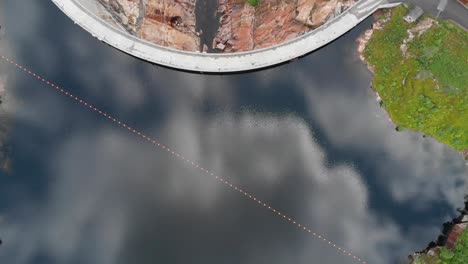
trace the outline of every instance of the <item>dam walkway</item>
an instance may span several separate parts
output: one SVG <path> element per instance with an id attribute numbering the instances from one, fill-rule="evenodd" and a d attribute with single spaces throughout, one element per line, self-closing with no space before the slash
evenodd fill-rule
<path id="1" fill-rule="evenodd" d="M 83 4 L 83 0 L 52 0 L 59 8 L 77 24 L 89 32 L 98 39 L 122 51 L 144 60 L 169 67 L 188 71 L 216 73 L 249 71 L 271 66 L 297 58 L 313 51 L 333 41 L 350 30 L 378 9 L 392 7 L 399 4 L 385 0 L 359 0 L 355 5 L 320 27 L 297 38 L 271 47 L 236 53 L 207 53 L 183 51 L 157 45 L 131 35 L 111 25 L 92 12 Z"/>

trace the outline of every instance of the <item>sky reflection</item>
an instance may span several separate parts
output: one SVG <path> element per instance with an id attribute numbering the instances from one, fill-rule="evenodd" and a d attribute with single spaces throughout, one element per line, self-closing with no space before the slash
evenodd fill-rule
<path id="1" fill-rule="evenodd" d="M 76 26 L 48 1 L 20 1 L 6 0 L 0 7 L 4 12 L 6 33 L 0 44 L 1 52 L 6 52 L 5 46 L 15 47 L 8 54 L 76 94 L 172 147 L 179 152 L 255 194 L 260 198 L 371 263 L 392 263 L 423 246 L 437 235 L 440 224 L 456 213 L 453 209 L 462 205 L 463 185 L 466 169 L 463 159 L 454 151 L 433 140 L 411 132 L 395 132 L 369 88 L 370 75 L 354 54 L 355 38 L 368 25 L 369 21 L 332 44 L 294 63 L 255 73 L 222 76 L 189 74 L 151 65 L 128 56 L 97 41 Z M 0 178 L 0 213 L 4 220 L 0 225 L 0 234 L 5 242 L 0 249 L 1 263 L 252 263 L 353 263 L 349 259 L 322 242 L 290 225 L 206 175 L 182 163 L 21 73 L 9 72 L 9 86 L 14 98 L 7 104 L 16 123 L 11 141 L 14 148 L 14 173 Z M 21 10 L 27 10 L 28 17 L 17 16 Z"/>

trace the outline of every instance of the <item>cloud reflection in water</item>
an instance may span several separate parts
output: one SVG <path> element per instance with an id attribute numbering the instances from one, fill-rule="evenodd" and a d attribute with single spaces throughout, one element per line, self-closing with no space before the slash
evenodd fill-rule
<path id="1" fill-rule="evenodd" d="M 105 46 L 77 28 L 50 3 L 28 4 L 23 1 L 5 1 L 9 11 L 27 7 L 38 22 L 26 26 L 10 15 L 11 30 L 9 40 L 15 47 L 15 56 L 74 92 L 173 147 L 179 152 L 244 188 L 371 263 L 394 263 L 396 259 L 422 247 L 437 234 L 438 224 L 447 217 L 446 213 L 461 204 L 463 188 L 460 184 L 466 172 L 462 161 L 455 152 L 434 141 L 409 132 L 396 133 L 386 121 L 367 87 L 371 78 L 362 65 L 350 60 L 352 49 L 347 48 L 359 32 L 355 30 L 340 40 L 298 62 L 261 72 L 242 75 L 208 76 L 183 73 L 149 65 Z M 46 189 L 41 199 L 15 185 L 1 184 L 0 189 L 16 186 L 19 191 L 5 197 L 10 205 L 0 212 L 6 217 L 0 228 L 4 242 L 0 251 L 0 262 L 24 264 L 33 263 L 351 263 L 349 259 L 306 233 L 300 231 L 212 179 L 160 151 L 29 79 L 17 75 L 14 93 L 21 104 L 14 115 L 17 121 L 16 152 L 31 152 L 28 160 L 40 160 L 40 164 L 18 164 L 31 166 L 31 175 Z M 47 57 L 29 51 L 31 47 L 47 52 Z M 419 215 L 418 222 L 407 221 L 414 215 Z M 60 21 L 47 29 L 50 21 Z"/>

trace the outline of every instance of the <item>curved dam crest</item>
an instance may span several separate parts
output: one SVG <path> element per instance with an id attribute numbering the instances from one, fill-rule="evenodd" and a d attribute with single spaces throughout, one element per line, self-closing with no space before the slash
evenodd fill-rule
<path id="1" fill-rule="evenodd" d="M 150 62 L 177 69 L 198 72 L 218 73 L 239 72 L 259 69 L 282 63 L 307 54 L 333 41 L 350 30 L 380 8 L 388 8 L 400 4 L 385 0 L 360 0 L 353 6 L 318 28 L 292 40 L 266 48 L 243 52 L 229 53 L 209 53 L 184 51 L 158 45 L 143 40 L 111 25 L 91 11 L 83 4 L 82 0 L 52 0 L 61 10 L 77 24 L 100 40 L 118 49 L 131 55 Z"/>

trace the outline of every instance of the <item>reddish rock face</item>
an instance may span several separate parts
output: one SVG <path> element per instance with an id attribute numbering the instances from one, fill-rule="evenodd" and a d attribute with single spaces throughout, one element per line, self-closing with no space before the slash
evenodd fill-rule
<path id="1" fill-rule="evenodd" d="M 221 15 L 220 22 L 220 26 L 213 42 L 213 48 L 227 52 L 233 52 L 248 51 L 257 48 L 267 47 L 297 36 L 307 31 L 309 29 L 302 24 L 295 21 L 295 10 L 296 0 L 289 1 L 275 0 L 261 0 L 260 5 L 256 7 L 249 5 L 246 0 L 219 0 L 219 4 L 218 11 Z"/>
<path id="2" fill-rule="evenodd" d="M 227 52 L 236 52 L 268 47 L 274 45 L 284 42 L 297 37 L 309 31 L 322 25 L 329 20 L 354 4 L 357 0 L 259 0 L 258 6 L 254 7 L 248 4 L 247 0 L 218 0 L 219 4 L 218 11 L 221 15 L 219 28 L 216 36 L 213 42 L 213 48 Z"/>
<path id="3" fill-rule="evenodd" d="M 200 40 L 196 32 L 195 25 L 195 0 L 97 0 L 107 8 L 121 25 L 130 33 L 150 42 L 160 45 L 182 50 L 195 51 L 200 51 Z"/>
<path id="4" fill-rule="evenodd" d="M 253 35 L 255 44 L 255 48 L 262 48 L 271 46 L 292 39 L 309 31 L 309 28 L 295 19 L 296 17 L 297 1 L 271 0 L 260 0 L 261 4 L 256 8 L 255 23 L 255 31 Z"/>
<path id="5" fill-rule="evenodd" d="M 219 0 L 218 12 L 221 13 L 220 22 L 220 27 L 213 41 L 213 48 L 227 52 L 244 51 L 252 50 L 254 48 L 253 35 L 253 29 L 255 14 L 255 8 L 249 5 L 244 4 L 244 1 L 240 0 Z"/>
<path id="6" fill-rule="evenodd" d="M 220 24 L 212 44 L 212 48 L 225 52 L 238 52 L 269 47 L 295 38 L 322 25 L 330 19 L 339 14 L 345 9 L 353 5 L 356 0 L 259 0 L 256 7 L 250 5 L 247 0 L 218 0 L 218 12 L 220 16 Z M 199 35 L 196 31 L 195 0 L 95 0 L 100 2 L 112 15 L 115 20 L 130 33 L 152 43 L 177 49 L 191 51 L 200 51 L 200 40 Z M 203 51 L 209 50 L 204 46 Z"/>
<path id="7" fill-rule="evenodd" d="M 446 243 L 446 247 L 451 250 L 454 249 L 457 242 L 460 236 L 467 227 L 467 224 L 463 223 L 461 224 L 456 224 L 452 229 L 448 235 Z"/>
<path id="8" fill-rule="evenodd" d="M 195 28 L 195 0 L 180 0 L 176 1 L 172 0 L 147 0 L 145 7 L 145 15 L 140 30 L 140 37 L 144 39 L 160 45 L 167 46 L 183 50 L 194 51 L 200 51 L 200 41 Z"/>

